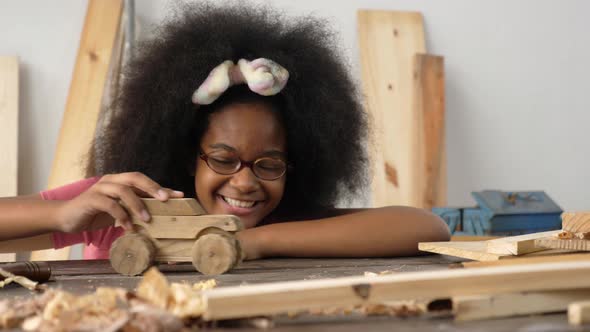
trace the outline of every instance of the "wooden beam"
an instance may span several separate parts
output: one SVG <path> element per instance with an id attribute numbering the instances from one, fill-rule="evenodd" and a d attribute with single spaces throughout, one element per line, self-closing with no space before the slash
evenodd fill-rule
<path id="1" fill-rule="evenodd" d="M 501 238 L 487 241 L 487 247 L 486 251 L 489 253 L 504 255 L 521 255 L 538 251 L 546 250 L 546 248 L 541 248 L 535 245 L 535 239 L 537 239 L 556 235 L 562 231 L 560 229 L 555 231 L 551 231 L 536 233 Z"/>
<path id="2" fill-rule="evenodd" d="M 402 273 L 389 275 L 286 282 L 219 288 L 202 292 L 205 309 L 203 316 L 205 320 L 225 319 L 274 314 L 300 310 L 306 310 L 324 307 L 357 305 L 371 303 L 380 303 L 399 300 L 445 298 L 458 296 L 553 290 L 590 288 L 590 262 L 567 262 L 517 266 L 495 267 L 476 269 L 455 269 L 451 270 Z"/>
<path id="3" fill-rule="evenodd" d="M 421 128 L 413 107 L 415 91 L 414 70 L 414 56 L 418 53 L 426 53 L 422 15 L 417 12 L 399 12 L 393 11 L 359 10 L 357 14 L 362 80 L 367 109 L 373 120 L 375 148 L 369 152 L 373 170 L 372 187 L 372 205 L 376 207 L 390 205 L 402 205 L 421 206 L 423 202 L 423 187 L 418 185 L 418 177 L 423 174 L 415 149 Z"/>
<path id="4" fill-rule="evenodd" d="M 440 56 L 421 54 L 416 54 L 413 61 L 414 85 L 412 111 L 415 115 L 418 127 L 417 134 L 417 141 L 413 150 L 416 160 L 417 171 L 416 184 L 417 189 L 414 205 L 429 210 L 436 206 L 444 206 L 447 202 L 447 186 L 445 140 L 445 93 L 444 58 Z"/>
<path id="5" fill-rule="evenodd" d="M 192 198 L 169 199 L 168 201 L 164 202 L 151 198 L 141 198 L 151 216 L 194 216 L 203 215 L 207 213 L 196 200 Z"/>
<path id="6" fill-rule="evenodd" d="M 563 230 L 574 233 L 585 233 L 590 232 L 590 211 L 583 212 L 565 212 L 561 214 L 562 222 L 562 226 Z"/>
<path id="7" fill-rule="evenodd" d="M 586 324 L 590 323 L 590 301 L 582 301 L 578 302 L 572 303 L 568 306 L 568 320 L 569 324 L 575 325 L 579 325 Z"/>
<path id="8" fill-rule="evenodd" d="M 560 249 L 564 249 L 576 251 L 590 251 L 590 240 L 574 239 L 560 239 L 553 237 L 544 237 L 546 238 L 536 239 L 534 244 L 539 247 L 547 248 Z"/>
<path id="9" fill-rule="evenodd" d="M 510 259 L 505 259 L 494 261 L 473 261 L 461 263 L 464 268 L 472 268 L 496 266 L 518 265 L 533 264 L 557 262 L 567 262 L 590 261 L 590 253 L 570 253 L 568 254 L 562 254 L 542 256 L 535 256 L 531 257 L 527 256 L 521 256 Z"/>
<path id="10" fill-rule="evenodd" d="M 85 21 L 65 111 L 63 117 L 52 168 L 48 183 L 49 188 L 57 187 L 83 178 L 85 169 L 83 159 L 89 150 L 94 137 L 109 66 L 111 60 L 123 8 L 123 0 L 89 0 Z M 54 260 L 69 259 L 69 247 L 59 250 L 49 250 L 33 252 L 31 256 L 31 260 Z"/>
<path id="11" fill-rule="evenodd" d="M 5 197 L 16 196 L 18 193 L 17 180 L 18 182 L 18 129 L 19 69 L 18 58 L 14 56 L 0 56 L 0 140 L 2 148 L 0 162 L 0 197 Z M 16 260 L 16 253 L 5 253 L 0 255 L 0 262 L 12 262 Z"/>
<path id="12" fill-rule="evenodd" d="M 576 289 L 572 290 L 562 290 L 519 293 L 500 294 L 487 296 L 478 295 L 474 296 L 458 296 L 452 298 L 453 313 L 456 321 L 466 321 L 496 318 L 502 318 L 534 314 L 540 314 L 556 312 L 567 312 L 569 303 L 582 300 L 590 299 L 590 289 Z"/>

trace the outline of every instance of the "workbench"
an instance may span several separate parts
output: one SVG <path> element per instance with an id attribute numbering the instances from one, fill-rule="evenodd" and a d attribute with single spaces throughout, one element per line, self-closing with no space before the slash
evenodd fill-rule
<path id="1" fill-rule="evenodd" d="M 274 319 L 274 330 L 281 331 L 303 330 L 307 332 L 320 331 L 423 331 L 427 330 L 454 331 L 581 331 L 580 327 L 568 326 L 566 313 L 561 313 L 504 319 L 487 320 L 471 322 L 454 322 L 449 315 L 427 315 L 405 318 L 386 316 L 339 315 L 335 316 L 302 315 L 294 318 L 279 316 Z M 382 259 L 268 259 L 244 262 L 238 267 L 228 273 L 214 277 L 219 287 L 285 281 L 320 279 L 362 275 L 366 272 L 378 273 L 383 271 L 402 272 L 411 272 L 448 269 L 462 260 L 438 254 L 418 257 Z M 64 261 L 50 262 L 52 270 L 52 280 L 46 284 L 52 288 L 58 288 L 80 294 L 93 292 L 96 287 L 105 286 L 126 288 L 133 291 L 142 277 L 127 277 L 115 273 L 106 259 L 95 261 Z M 210 277 L 199 274 L 189 262 L 175 265 L 159 265 L 160 269 L 166 276 L 170 282 L 187 282 L 192 283 L 209 279 Z M 31 291 L 15 285 L 11 285 L 4 289 L 0 289 L 0 298 L 23 297 L 32 296 Z M 239 331 L 259 330 L 243 324 Z M 211 330 L 223 329 L 215 326 Z"/>

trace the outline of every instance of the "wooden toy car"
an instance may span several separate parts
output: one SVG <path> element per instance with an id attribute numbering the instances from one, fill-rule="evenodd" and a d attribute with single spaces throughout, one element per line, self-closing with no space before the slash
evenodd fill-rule
<path id="1" fill-rule="evenodd" d="M 113 268 L 118 272 L 124 275 L 137 275 L 142 273 L 155 262 L 184 262 L 191 261 L 196 270 L 204 274 L 211 275 L 224 273 L 243 261 L 239 243 L 233 234 L 244 228 L 238 217 L 231 215 L 208 215 L 195 199 L 171 199 L 165 203 L 154 199 L 142 199 L 151 215 L 151 220 L 146 222 L 134 217 L 133 222 L 134 230 L 126 233 L 113 243 L 110 250 L 110 261 Z"/>

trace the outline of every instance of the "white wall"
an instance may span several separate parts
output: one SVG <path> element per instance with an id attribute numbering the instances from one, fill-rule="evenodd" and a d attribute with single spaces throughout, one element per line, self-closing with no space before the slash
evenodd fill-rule
<path id="1" fill-rule="evenodd" d="M 356 30 L 356 8 L 366 8 L 419 11 L 424 15 L 427 47 L 430 53 L 445 56 L 447 100 L 447 132 L 449 205 L 474 205 L 469 192 L 486 189 L 519 190 L 545 189 L 563 208 L 570 210 L 590 209 L 590 156 L 586 133 L 590 119 L 590 99 L 586 98 L 590 75 L 590 2 L 584 0 L 554 1 L 550 0 L 492 1 L 456 0 L 385 0 L 361 1 L 273 0 L 268 2 L 294 13 L 315 13 L 329 18 L 340 33 L 356 76 L 360 78 Z M 60 123 L 65 104 L 85 13 L 86 1 L 74 0 L 0 0 L 0 54 L 15 54 L 21 57 L 21 106 L 19 190 L 22 194 L 39 191 L 46 186 Z M 169 1 L 151 0 L 136 0 L 136 10 L 145 31 L 165 17 Z"/>

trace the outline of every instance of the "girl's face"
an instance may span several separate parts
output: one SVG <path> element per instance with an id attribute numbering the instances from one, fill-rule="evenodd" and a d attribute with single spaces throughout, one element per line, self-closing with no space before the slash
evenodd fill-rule
<path id="1" fill-rule="evenodd" d="M 285 131 L 277 115 L 271 110 L 269 105 L 261 103 L 243 103 L 241 104 L 229 104 L 211 115 L 209 126 L 201 140 L 201 153 L 205 153 L 211 162 L 226 163 L 239 158 L 242 162 L 253 162 L 260 158 L 269 157 L 274 160 L 280 159 L 286 163 L 286 136 Z M 238 172 L 228 175 L 223 175 L 212 170 L 202 158 L 198 158 L 196 165 L 195 178 L 195 187 L 197 198 L 205 210 L 211 214 L 232 214 L 240 217 L 245 227 L 250 228 L 255 226 L 265 217 L 277 207 L 284 193 L 286 174 L 275 180 L 263 180 L 254 175 L 252 167 L 244 166 Z"/>

